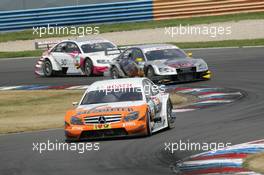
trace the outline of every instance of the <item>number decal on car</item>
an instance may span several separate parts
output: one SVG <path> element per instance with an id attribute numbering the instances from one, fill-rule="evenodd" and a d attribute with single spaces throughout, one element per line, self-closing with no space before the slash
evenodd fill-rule
<path id="1" fill-rule="evenodd" d="M 61 66 L 66 66 L 67 64 L 67 60 L 65 59 L 61 59 Z"/>
<path id="2" fill-rule="evenodd" d="M 94 130 L 108 129 L 111 129 L 111 125 L 109 124 L 95 124 L 94 126 Z"/>

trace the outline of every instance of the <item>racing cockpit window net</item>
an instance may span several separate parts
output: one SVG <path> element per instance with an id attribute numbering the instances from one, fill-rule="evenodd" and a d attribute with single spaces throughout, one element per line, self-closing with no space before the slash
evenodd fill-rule
<path id="1" fill-rule="evenodd" d="M 149 51 L 145 53 L 147 59 L 150 61 L 165 59 L 173 59 L 182 58 L 186 58 L 187 56 L 184 52 L 179 49 L 164 49 L 162 50 L 157 50 Z"/>
<path id="2" fill-rule="evenodd" d="M 87 93 L 81 103 L 81 105 L 97 104 L 102 103 L 124 102 L 127 101 L 138 101 L 142 100 L 143 97 L 140 88 L 126 88 L 122 89 L 117 89 L 105 90 L 101 90 L 91 91 Z"/>
<path id="3" fill-rule="evenodd" d="M 105 42 L 101 43 L 88 44 L 84 44 L 81 46 L 81 50 L 82 49 L 84 53 L 91 53 L 95 52 L 106 51 L 108 49 L 114 48 L 117 47 L 112 44 L 113 43 L 108 42 Z"/>

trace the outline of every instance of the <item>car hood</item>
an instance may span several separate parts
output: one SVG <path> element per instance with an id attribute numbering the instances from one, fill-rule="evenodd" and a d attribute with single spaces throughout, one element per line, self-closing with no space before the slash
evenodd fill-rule
<path id="1" fill-rule="evenodd" d="M 90 116 L 99 115 L 104 114 L 102 115 L 119 114 L 127 114 L 134 111 L 139 111 L 143 109 L 146 104 L 144 101 L 137 101 L 133 102 L 122 102 L 110 103 L 98 104 L 84 105 L 80 105 L 76 110 L 76 114 L 80 116 Z"/>
<path id="2" fill-rule="evenodd" d="M 162 60 L 148 61 L 148 64 L 150 64 L 154 65 L 158 67 L 166 67 L 168 66 L 174 68 L 178 68 L 195 67 L 200 61 L 201 63 L 201 59 L 184 58 L 180 59 L 176 58 L 178 59 L 170 59 Z"/>

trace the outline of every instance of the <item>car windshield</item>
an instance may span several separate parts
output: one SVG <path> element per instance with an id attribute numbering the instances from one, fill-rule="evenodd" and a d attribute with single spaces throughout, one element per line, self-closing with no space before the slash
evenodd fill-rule
<path id="1" fill-rule="evenodd" d="M 113 43 L 107 42 L 103 42 L 101 43 L 85 44 L 82 45 L 81 48 L 85 54 L 86 53 L 98 52 L 107 50 L 108 49 L 115 48 L 117 47 L 112 44 Z"/>
<path id="2" fill-rule="evenodd" d="M 159 60 L 166 59 L 184 58 L 188 56 L 185 53 L 179 49 L 164 49 L 162 50 L 157 50 L 149 51 L 145 53 L 146 57 L 149 61 Z"/>
<path id="3" fill-rule="evenodd" d="M 101 90 L 91 91 L 87 93 L 81 103 L 81 105 L 95 104 L 102 103 L 124 102 L 127 101 L 138 101 L 142 100 L 143 96 L 140 88 L 126 88 L 122 89 L 117 89 L 105 90 Z"/>

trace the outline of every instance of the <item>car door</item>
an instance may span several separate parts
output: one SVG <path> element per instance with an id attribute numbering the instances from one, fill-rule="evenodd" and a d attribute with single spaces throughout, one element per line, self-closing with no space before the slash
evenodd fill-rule
<path id="1" fill-rule="evenodd" d="M 55 47 L 51 52 L 51 55 L 55 60 L 61 67 L 67 67 L 67 60 L 64 58 L 68 56 L 66 54 L 67 42 L 63 42 L 61 43 L 56 46 Z"/>
<path id="2" fill-rule="evenodd" d="M 69 71 L 73 71 L 73 72 L 80 68 L 80 61 L 81 57 L 80 59 L 81 52 L 79 47 L 76 43 L 72 42 L 67 42 L 66 53 L 66 57 L 65 55 L 64 61 L 66 61 L 66 64 L 69 69 Z"/>
<path id="3" fill-rule="evenodd" d="M 158 89 L 154 85 L 151 81 L 147 80 L 144 80 L 143 84 L 144 90 L 146 97 L 147 103 L 151 112 L 151 116 L 154 118 L 152 119 L 160 117 L 161 112 L 162 108 L 162 102 L 160 98 Z"/>
<path id="4" fill-rule="evenodd" d="M 134 48 L 132 51 L 132 60 L 137 66 L 137 76 L 143 77 L 144 75 L 144 69 L 145 59 L 143 54 L 141 50 L 137 48 Z"/>
<path id="5" fill-rule="evenodd" d="M 151 81 L 150 80 L 146 80 L 151 84 L 152 98 L 155 104 L 156 108 L 157 115 L 161 118 L 162 124 L 163 125 L 165 126 L 167 122 L 167 108 L 168 110 L 167 104 L 169 100 L 169 94 L 165 92 L 165 86 L 158 86 Z"/>
<path id="6" fill-rule="evenodd" d="M 62 68 L 73 68 L 74 66 L 75 59 L 76 55 L 74 55 L 74 52 L 81 52 L 78 49 L 78 47 L 75 43 L 71 42 L 63 42 L 59 44 L 51 51 L 52 56 L 56 61 Z"/>
<path id="7" fill-rule="evenodd" d="M 133 77 L 138 76 L 138 68 L 133 59 L 132 55 L 133 49 L 131 48 L 132 49 L 128 49 L 122 53 L 124 54 L 121 55 L 121 59 L 119 63 L 121 68 L 126 75 L 130 77 Z"/>

